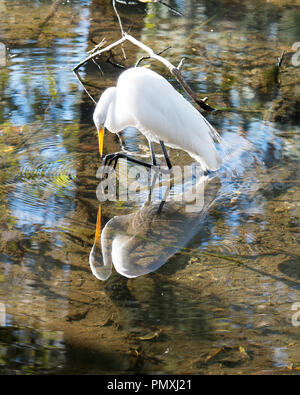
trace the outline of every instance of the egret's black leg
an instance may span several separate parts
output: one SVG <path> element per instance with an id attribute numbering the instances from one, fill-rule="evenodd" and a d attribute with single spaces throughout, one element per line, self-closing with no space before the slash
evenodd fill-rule
<path id="1" fill-rule="evenodd" d="M 150 202 L 152 195 L 153 190 L 155 185 L 157 176 L 157 172 L 156 171 L 153 177 L 153 179 L 151 182 L 152 171 L 150 174 L 149 172 L 149 177 L 148 181 L 151 186 L 150 185 L 150 190 L 148 198 L 148 202 Z M 157 162 L 154 149 L 153 143 L 148 137 L 147 139 L 148 141 L 151 154 L 152 162 L 153 166 L 157 166 Z"/>
<path id="2" fill-rule="evenodd" d="M 162 211 L 163 207 L 166 202 L 167 201 L 163 199 L 161 202 L 157 211 L 157 214 L 160 214 Z"/>
<path id="3" fill-rule="evenodd" d="M 149 141 L 150 150 L 151 154 L 152 160 L 153 165 L 156 166 L 157 164 L 157 163 L 154 150 L 153 143 L 152 141 Z"/>
<path id="4" fill-rule="evenodd" d="M 125 144 L 123 143 L 122 138 L 120 134 L 121 133 L 116 133 L 116 135 L 118 139 L 120 146 L 121 150 L 124 151 L 126 150 Z"/>
<path id="5" fill-rule="evenodd" d="M 156 170 L 153 175 L 153 177 L 151 181 L 152 172 L 149 173 L 149 180 L 150 190 L 148 196 L 148 200 L 147 198 L 148 205 L 150 202 L 152 197 L 153 191 L 155 187 L 156 181 L 158 176 L 158 172 Z"/>
<path id="6" fill-rule="evenodd" d="M 161 140 L 160 139 L 160 144 L 162 148 L 163 153 L 168 167 L 169 169 L 169 171 L 172 167 L 172 165 L 168 155 L 163 141 Z"/>
<path id="7" fill-rule="evenodd" d="M 158 214 L 161 213 L 162 210 L 169 194 L 174 185 L 174 176 L 173 176 L 169 186 L 166 190 L 164 196 L 161 201 L 161 202 L 157 211 Z"/>

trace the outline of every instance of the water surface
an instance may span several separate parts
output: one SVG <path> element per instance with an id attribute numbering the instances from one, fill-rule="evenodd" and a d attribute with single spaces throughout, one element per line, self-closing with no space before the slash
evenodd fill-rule
<path id="1" fill-rule="evenodd" d="M 71 69 L 104 37 L 110 42 L 120 38 L 120 31 L 110 1 L 0 1 L 0 41 L 5 44 L 6 59 L 0 65 L 0 231 L 0 374 L 157 373 L 191 374 L 228 373 L 297 373 L 300 365 L 300 329 L 293 317 L 295 303 L 300 302 L 299 239 L 299 104 L 300 100 L 299 67 L 294 65 L 292 45 L 299 40 L 299 2 L 253 0 L 246 2 L 191 0 L 168 1 L 185 16 L 180 17 L 162 5 L 118 6 L 125 28 L 131 27 L 131 33 L 158 52 L 171 46 L 164 54 L 175 65 L 185 56 L 184 77 L 201 97 L 208 96 L 208 103 L 217 110 L 204 114 L 223 137 L 224 166 L 201 182 L 205 195 L 203 211 L 188 214 L 180 202 L 166 202 L 162 216 L 157 216 L 158 201 L 147 203 L 147 190 L 135 201 L 98 201 L 96 193 L 99 181 L 96 175 L 100 163 L 96 133 L 92 120 L 93 104 Z M 105 281 L 95 278 L 89 264 L 90 253 L 94 243 L 99 206 L 101 206 L 101 226 L 110 232 L 106 249 L 115 251 L 115 263 Z M 106 56 L 83 67 L 80 75 L 90 93 L 96 100 L 105 87 L 113 85 L 121 71 Z M 136 130 L 128 129 L 122 135 L 126 149 L 145 159 L 149 156 L 145 140 Z M 126 44 L 127 62 L 122 59 L 121 49 L 114 51 L 114 61 L 130 67 L 144 54 L 140 49 Z M 181 166 L 192 163 L 189 155 L 177 150 L 170 150 L 171 161 Z M 104 141 L 104 155 L 119 150 L 119 141 L 109 133 Z M 145 60 L 143 64 L 148 64 L 181 90 L 162 65 Z M 285 56 L 276 82 L 274 67 L 284 49 Z M 122 250 L 120 246 L 129 236 L 131 244 Z M 103 250 L 98 246 L 97 259 L 102 259 Z"/>

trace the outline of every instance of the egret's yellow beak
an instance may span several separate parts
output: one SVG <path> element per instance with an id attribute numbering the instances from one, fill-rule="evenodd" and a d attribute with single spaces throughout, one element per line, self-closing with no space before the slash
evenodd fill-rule
<path id="1" fill-rule="evenodd" d="M 98 131 L 98 136 L 99 146 L 99 150 L 100 156 L 102 159 L 103 148 L 104 132 L 104 128 L 100 128 Z"/>

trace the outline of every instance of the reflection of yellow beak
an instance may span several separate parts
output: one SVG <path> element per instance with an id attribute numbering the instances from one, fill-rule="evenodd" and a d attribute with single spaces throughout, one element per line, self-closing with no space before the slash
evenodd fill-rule
<path id="1" fill-rule="evenodd" d="M 98 131 L 98 135 L 99 147 L 99 152 L 102 159 L 103 146 L 104 134 L 104 128 L 100 128 Z"/>
<path id="2" fill-rule="evenodd" d="M 100 241 L 101 237 L 101 207 L 100 205 L 98 209 L 97 220 L 96 226 L 95 239 L 95 243 Z"/>

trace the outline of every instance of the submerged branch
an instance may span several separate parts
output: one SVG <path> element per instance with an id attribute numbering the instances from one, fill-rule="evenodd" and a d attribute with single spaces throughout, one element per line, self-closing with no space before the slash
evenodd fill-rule
<path id="1" fill-rule="evenodd" d="M 59 7 L 62 0 L 54 0 L 51 7 L 49 12 L 42 22 L 38 25 L 38 29 L 37 36 L 39 37 L 41 34 L 44 27 L 49 21 L 50 19 L 54 17 L 55 14 Z"/>

